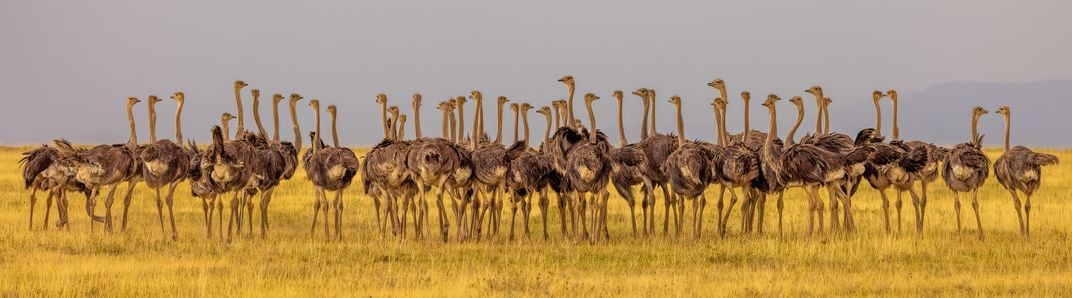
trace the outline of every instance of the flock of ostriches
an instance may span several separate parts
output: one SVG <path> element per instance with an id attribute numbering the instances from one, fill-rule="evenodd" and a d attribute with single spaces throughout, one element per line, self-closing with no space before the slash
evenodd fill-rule
<path id="1" fill-rule="evenodd" d="M 656 130 L 656 91 L 645 87 L 632 92 L 645 105 L 639 143 L 627 143 L 622 120 L 623 91 L 615 91 L 620 145 L 612 145 L 597 126 L 592 104 L 600 97 L 588 92 L 583 98 L 589 122 L 583 126 L 574 111 L 575 78 L 567 75 L 558 80 L 567 87 L 567 98 L 535 110 L 546 120 L 542 144 L 530 143 L 528 114 L 533 105 L 512 103 L 514 142 L 504 146 L 502 129 L 507 97 L 496 98 L 497 127 L 493 141 L 485 135 L 483 94 L 478 91 L 437 103 L 442 113 L 442 136 L 422 136 L 420 117 L 421 94 L 412 95 L 414 139 L 405 139 L 405 116 L 381 94 L 375 99 L 381 111 L 384 139 L 362 158 L 339 144 L 335 126 L 336 108 L 330 105 L 332 146 L 321 141 L 319 100 L 309 100 L 318 124 L 308 136 L 312 147 L 299 157 L 303 139 L 295 112 L 302 95 L 290 94 L 289 105 L 294 135 L 293 142 L 280 140 L 279 103 L 287 99 L 280 93 L 272 97 L 274 130 L 270 138 L 260 118 L 258 89 L 252 90 L 255 131 L 245 129 L 241 90 L 248 84 L 236 80 L 237 132 L 232 140 L 228 124 L 235 116 L 224 112 L 221 125 L 212 128 L 212 143 L 205 148 L 184 141 L 180 123 L 185 94 L 176 91 L 175 140 L 157 139 L 155 132 L 157 96 L 148 96 L 149 143 L 138 143 L 133 108 L 140 100 L 131 96 L 126 103 L 131 135 L 127 143 L 81 148 L 62 140 L 26 152 L 22 161 L 25 186 L 30 189 L 30 229 L 37 191 L 48 192 L 45 217 L 46 229 L 53 198 L 57 202 L 58 228 L 69 228 L 67 192 L 84 192 L 91 229 L 99 221 L 109 233 L 113 230 L 112 208 L 119 185 L 126 183 L 121 228 L 125 229 L 134 186 L 142 181 L 155 193 L 162 234 L 177 239 L 172 206 L 176 185 L 189 180 L 193 196 L 201 198 L 207 235 L 231 240 L 233 232 L 253 234 L 254 199 L 258 198 L 261 235 L 269 233 L 268 209 L 276 187 L 301 167 L 316 190 L 310 234 L 315 234 L 322 215 L 324 236 L 342 238 L 343 193 L 356 177 L 374 201 L 378 233 L 405 239 L 409 230 L 416 239 L 430 232 L 428 193 L 434 191 L 438 233 L 447 242 L 453 224 L 456 240 L 469 241 L 498 236 L 505 203 L 511 203 L 510 238 L 520 209 L 525 236 L 529 235 L 529 217 L 534 195 L 542 214 L 543 238 L 548 238 L 549 191 L 555 194 L 563 237 L 593 241 L 610 238 L 607 226 L 608 186 L 612 186 L 630 207 L 633 236 L 656 235 L 656 196 L 661 193 L 663 200 L 662 234 L 682 234 L 687 203 L 691 203 L 690 231 L 700 238 L 708 187 L 718 186 L 716 231 L 724 237 L 739 196 L 741 233 L 763 233 L 767 196 L 777 196 L 778 232 L 782 232 L 783 192 L 790 187 L 802 187 L 808 202 L 808 234 L 824 234 L 827 208 L 830 233 L 851 233 L 856 230 L 852 199 L 863 179 L 881 194 L 886 233 L 892 233 L 889 189 L 896 191 L 896 233 L 901 233 L 902 193 L 911 196 L 916 234 L 923 235 L 929 184 L 941 176 L 954 195 L 953 202 L 960 231 L 960 195 L 970 195 L 979 237 L 984 237 L 976 191 L 989 176 L 991 162 L 981 150 L 982 136 L 975 131 L 978 120 L 989 111 L 977 106 L 971 112 L 971 139 L 948 150 L 923 141 L 906 141 L 899 139 L 896 90 L 872 92 L 876 115 L 876 127 L 863 129 L 854 136 L 829 131 L 829 100 L 818 85 L 804 91 L 814 96 L 817 112 L 815 132 L 793 139 L 804 117 L 805 101 L 798 95 L 789 99 L 798 114 L 785 139 L 778 138 L 776 112 L 780 97 L 771 93 L 762 104 L 769 113 L 769 131 L 752 130 L 749 124 L 749 92 L 741 92 L 745 131 L 731 135 L 724 126 L 729 98 L 724 81 L 717 79 L 708 84 L 720 94 L 711 104 L 718 133 L 714 143 L 685 138 L 680 97 L 672 96 L 668 101 L 676 108 L 677 134 Z M 1004 154 L 993 163 L 994 175 L 1011 194 L 1023 236 L 1030 234 L 1031 196 L 1040 186 L 1041 166 L 1059 163 L 1056 156 L 1009 144 L 1010 108 L 998 108 L 1005 121 Z M 882 137 L 881 99 L 893 101 L 892 139 Z M 467 137 L 464 106 L 470 100 L 474 105 L 471 133 Z M 639 200 L 643 210 L 639 232 L 634 204 Z M 100 217 L 95 209 L 102 197 L 105 214 Z M 820 189 L 826 189 L 828 204 L 821 199 Z M 164 220 L 164 205 L 170 222 L 170 230 Z M 226 233 L 223 226 L 225 209 L 228 214 Z M 723 202 L 728 189 L 729 203 Z"/>

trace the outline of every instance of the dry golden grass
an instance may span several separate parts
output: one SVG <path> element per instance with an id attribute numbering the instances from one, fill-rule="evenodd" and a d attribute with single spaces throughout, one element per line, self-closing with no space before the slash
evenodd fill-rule
<path id="1" fill-rule="evenodd" d="M 72 195 L 72 226 L 71 231 L 41 230 L 43 199 L 39 201 L 34 231 L 27 231 L 28 192 L 23 190 L 16 162 L 24 148 L 1 148 L 0 153 L 0 285 L 0 296 L 204 296 L 411 295 L 415 296 L 536 295 L 630 296 L 763 295 L 1023 295 L 1072 296 L 1072 239 L 1072 203 L 1067 198 L 1072 189 L 1072 176 L 1068 169 L 1072 151 L 1054 151 L 1066 164 L 1044 169 L 1043 187 L 1034 199 L 1033 233 L 1030 239 L 1020 239 L 1010 196 L 991 179 L 980 192 L 984 227 L 988 237 L 983 243 L 975 238 L 974 216 L 969 204 L 965 204 L 964 220 L 967 231 L 956 233 L 950 192 L 939 182 L 932 190 L 925 238 L 919 240 L 910 231 L 911 203 L 905 194 L 905 235 L 885 236 L 878 193 L 865 186 L 853 202 L 860 231 L 852 236 L 834 236 L 824 240 L 806 237 L 805 201 L 798 190 L 786 194 L 786 237 L 739 235 L 737 221 L 731 221 L 731 236 L 723 240 L 713 235 L 714 211 L 706 219 L 707 235 L 700 240 L 667 238 L 639 239 L 629 238 L 628 210 L 621 199 L 611 198 L 609 222 L 613 239 L 608 243 L 590 244 L 561 240 L 556 216 L 552 216 L 552 240 L 497 240 L 460 244 L 442 244 L 433 236 L 426 241 L 382 239 L 374 229 L 371 202 L 356 186 L 346 193 L 345 241 L 334 242 L 308 236 L 313 190 L 301 173 L 279 187 L 272 207 L 273 231 L 268 240 L 250 236 L 228 243 L 205 239 L 200 200 L 190 197 L 188 186 L 180 186 L 176 196 L 176 213 L 180 235 L 179 242 L 165 241 L 160 231 L 153 199 L 142 185 L 135 193 L 129 231 L 108 236 L 99 231 L 91 235 L 81 195 Z M 774 231 L 773 218 L 768 212 L 767 231 Z M 539 231 L 539 216 L 533 216 L 533 231 Z M 662 201 L 658 201 L 659 225 L 661 230 Z M 989 151 L 994 158 L 1001 152 Z"/>

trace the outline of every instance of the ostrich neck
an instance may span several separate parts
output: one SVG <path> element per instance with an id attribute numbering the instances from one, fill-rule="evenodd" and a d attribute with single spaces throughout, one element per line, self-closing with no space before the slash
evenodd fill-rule
<path id="1" fill-rule="evenodd" d="M 804 116 L 804 110 L 802 105 L 797 105 L 797 117 L 795 121 L 793 126 L 789 132 L 785 141 L 786 147 L 787 149 L 790 145 L 795 143 L 794 136 L 796 132 L 803 120 Z"/>
<path id="2" fill-rule="evenodd" d="M 732 141 L 728 132 L 727 123 L 727 112 L 725 107 L 721 107 L 719 110 L 720 119 L 719 120 L 721 125 L 720 126 L 721 137 L 723 146 L 728 146 L 731 141 Z"/>
<path id="3" fill-rule="evenodd" d="M 497 102 L 497 126 L 495 142 L 497 144 L 502 144 L 502 140 L 501 138 L 502 134 L 503 124 L 504 104 L 501 102 Z M 515 131 L 516 133 L 516 128 Z"/>
<path id="4" fill-rule="evenodd" d="M 592 103 L 591 101 L 586 101 L 585 105 L 587 110 L 591 126 L 590 139 L 591 142 L 596 142 L 598 133 L 595 114 L 593 110 Z"/>
<path id="5" fill-rule="evenodd" d="M 413 123 L 415 131 L 415 135 L 416 139 L 421 139 L 422 137 L 421 127 L 420 122 L 420 105 L 419 103 L 414 105 L 413 110 L 414 108 L 414 118 Z"/>
<path id="6" fill-rule="evenodd" d="M 279 104 L 279 100 L 273 100 L 273 123 L 274 127 L 273 134 L 273 141 L 279 144 L 280 140 L 280 126 L 278 106 Z"/>
<path id="7" fill-rule="evenodd" d="M 387 104 L 385 99 L 384 101 L 380 103 L 381 107 L 381 114 L 382 126 L 385 140 L 386 139 L 390 138 L 389 126 L 387 113 Z M 292 107 L 292 114 L 293 112 L 293 105 Z"/>
<path id="8" fill-rule="evenodd" d="M 979 115 L 977 114 L 973 114 L 972 116 L 971 129 L 971 142 L 974 143 L 978 140 L 977 125 L 979 117 Z M 978 145 L 980 144 L 975 144 Z"/>
<path id="9" fill-rule="evenodd" d="M 559 106 L 555 106 L 553 107 L 554 111 L 554 124 L 556 128 L 561 127 L 561 122 L 562 114 L 561 110 Z"/>
<path id="10" fill-rule="evenodd" d="M 230 136 L 229 121 L 227 120 L 221 120 L 221 123 L 223 131 L 223 137 L 224 141 L 230 141 Z"/>
<path id="11" fill-rule="evenodd" d="M 750 100 L 746 98 L 743 98 L 744 118 L 744 128 L 742 140 L 746 143 L 749 138 L 750 134 Z"/>
<path id="12" fill-rule="evenodd" d="M 333 146 L 337 148 L 341 148 L 337 132 L 337 124 L 336 126 L 337 121 L 337 117 L 336 113 L 329 113 L 330 118 L 331 122 L 331 128 L 332 134 Z"/>
<path id="13" fill-rule="evenodd" d="M 830 127 L 830 115 L 829 108 L 828 110 L 829 105 L 824 103 L 823 108 L 824 113 L 823 111 L 824 124 L 823 133 L 829 133 Z"/>
<path id="14" fill-rule="evenodd" d="M 252 111 L 255 123 L 257 126 L 259 134 L 266 136 L 267 135 L 266 131 L 263 126 L 260 116 L 259 107 L 260 104 L 259 95 L 255 95 L 253 98 L 253 111 Z"/>
<path id="15" fill-rule="evenodd" d="M 619 140 L 620 146 L 623 147 L 628 143 L 625 131 L 623 119 L 623 104 L 622 99 L 619 98 L 617 101 L 618 105 L 617 116 L 618 120 Z"/>
<path id="16" fill-rule="evenodd" d="M 157 141 L 156 134 L 156 120 L 155 103 L 150 99 L 148 103 L 149 125 L 149 137 L 150 143 L 154 143 Z"/>
<path id="17" fill-rule="evenodd" d="M 513 112 L 514 120 L 513 143 L 515 143 L 518 141 L 519 131 L 518 132 L 519 125 L 518 121 L 519 113 L 518 109 L 515 109 L 511 112 Z"/>
<path id="18" fill-rule="evenodd" d="M 320 126 L 321 120 L 321 114 L 319 108 L 319 106 L 314 106 L 315 112 L 315 130 L 316 137 L 313 141 L 313 145 L 314 147 L 319 145 L 322 141 L 321 142 L 322 137 L 321 130 L 321 124 Z"/>
<path id="19" fill-rule="evenodd" d="M 876 121 L 875 128 L 878 132 L 879 135 L 881 135 L 882 129 L 881 130 L 882 116 L 880 102 L 879 100 L 875 100 L 874 103 L 875 110 L 876 116 Z"/>
<path id="20" fill-rule="evenodd" d="M 300 127 L 297 117 L 296 112 L 296 102 L 292 101 L 289 105 L 289 109 L 292 120 L 292 124 L 294 136 L 294 145 L 296 150 L 300 151 L 302 148 L 302 139 Z"/>
<path id="21" fill-rule="evenodd" d="M 1010 150 L 1010 144 L 1011 122 L 1011 111 L 1010 113 L 1006 113 L 1004 116 L 1005 124 L 1004 147 L 1004 151 L 1007 152 Z"/>
<path id="22" fill-rule="evenodd" d="M 137 145 L 138 143 L 135 124 L 135 120 L 133 114 L 133 105 L 127 105 L 128 122 L 130 130 L 130 135 L 128 139 L 128 145 Z"/>
<path id="23" fill-rule="evenodd" d="M 400 129 L 399 125 L 400 121 L 397 113 L 393 113 L 392 116 L 392 139 L 398 141 L 402 141 L 400 133 Z"/>
<path id="24" fill-rule="evenodd" d="M 449 113 L 448 109 L 444 108 L 443 108 L 442 113 L 442 117 L 441 126 L 442 132 L 441 132 L 443 140 L 444 139 L 450 139 L 449 136 L 449 117 L 448 113 Z"/>
<path id="25" fill-rule="evenodd" d="M 773 149 L 773 141 L 775 137 L 776 133 L 777 126 L 776 121 L 776 114 L 777 116 L 776 108 L 773 104 L 768 107 L 769 111 L 769 130 L 763 146 L 764 154 L 764 158 L 770 161 L 777 160 L 775 153 Z M 786 148 L 793 142 L 789 141 L 790 142 L 786 144 Z"/>
<path id="26" fill-rule="evenodd" d="M 524 127 L 523 133 L 524 131 L 524 135 L 523 139 L 527 147 L 530 143 L 530 129 L 528 120 L 527 115 L 527 110 L 523 110 L 521 111 L 522 123 Z"/>
<path id="27" fill-rule="evenodd" d="M 900 140 L 899 133 L 899 128 L 898 119 L 899 109 L 898 102 L 895 98 L 892 101 L 893 108 L 892 125 L 892 130 L 893 140 Z"/>
<path id="28" fill-rule="evenodd" d="M 474 132 L 470 137 L 475 140 L 479 143 L 479 139 L 483 136 L 485 132 L 484 125 L 484 121 L 483 106 L 482 99 L 478 99 L 473 103 L 475 104 L 474 121 Z"/>
<path id="29" fill-rule="evenodd" d="M 678 134 L 678 138 L 679 146 L 683 146 L 685 143 L 685 139 L 684 132 L 685 132 L 682 114 L 680 102 L 675 104 L 676 112 L 677 124 Z"/>
<path id="30" fill-rule="evenodd" d="M 650 126 L 651 131 L 648 135 L 654 135 L 658 134 L 656 126 L 656 105 L 657 107 L 656 100 L 656 93 L 654 90 L 650 90 L 648 95 L 649 95 L 648 101 L 649 101 L 651 109 L 651 113 Z"/>
<path id="31" fill-rule="evenodd" d="M 176 140 L 175 138 L 176 143 L 182 146 L 183 140 L 181 124 L 181 115 L 184 104 L 184 101 L 178 101 L 175 116 L 175 126 Z"/>
<path id="32" fill-rule="evenodd" d="M 574 96 L 575 88 L 574 84 L 571 83 L 567 85 L 568 95 L 566 111 L 567 112 L 565 122 L 571 128 L 575 127 L 575 118 L 573 109 L 574 103 Z"/>
<path id="33" fill-rule="evenodd" d="M 459 102 L 458 106 L 457 127 L 457 140 L 464 140 L 466 133 L 464 123 L 465 123 L 464 112 L 464 103 Z"/>
<path id="34" fill-rule="evenodd" d="M 650 110 L 650 104 L 645 97 L 643 100 L 643 108 L 642 125 L 640 134 L 640 138 L 643 140 L 648 138 L 649 134 L 648 127 L 648 118 Z"/>
<path id="35" fill-rule="evenodd" d="M 235 94 L 237 110 L 238 115 L 237 116 L 238 121 L 236 133 L 241 133 L 244 129 L 244 118 L 243 107 L 241 97 L 241 87 L 235 87 Z"/>
<path id="36" fill-rule="evenodd" d="M 449 113 L 449 120 L 448 118 L 450 129 L 450 137 L 452 142 L 454 143 L 458 143 L 458 137 L 457 139 L 458 132 L 456 127 L 457 127 L 455 115 L 453 109 L 450 109 L 448 113 Z"/>
<path id="37" fill-rule="evenodd" d="M 716 143 L 719 145 L 724 145 L 724 141 L 722 131 L 722 119 L 719 109 L 716 105 L 712 105 L 713 109 L 715 123 Z"/>
<path id="38" fill-rule="evenodd" d="M 549 152 L 549 144 L 551 128 L 552 122 L 551 117 L 549 114 L 545 114 L 546 125 L 545 132 L 543 140 L 542 147 L 543 152 Z"/>
<path id="39" fill-rule="evenodd" d="M 399 140 L 405 140 L 405 123 L 406 123 L 403 118 L 398 121 L 400 122 L 398 128 L 398 136 Z"/>
<path id="40" fill-rule="evenodd" d="M 823 105 L 823 94 L 820 92 L 816 92 L 815 97 L 816 97 L 817 109 L 816 121 L 815 132 L 817 135 L 822 133 Z"/>
<path id="41" fill-rule="evenodd" d="M 470 138 L 471 146 L 472 146 L 472 150 L 476 150 L 479 143 L 478 138 L 479 125 L 477 120 L 479 120 L 480 106 L 480 102 L 478 99 L 476 102 L 476 107 L 474 113 L 474 122 Z"/>

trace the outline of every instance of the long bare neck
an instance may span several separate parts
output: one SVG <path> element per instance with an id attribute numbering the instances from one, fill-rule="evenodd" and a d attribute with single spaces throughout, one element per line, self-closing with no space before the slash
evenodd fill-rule
<path id="1" fill-rule="evenodd" d="M 445 108 L 442 109 L 442 113 L 441 130 L 442 130 L 441 134 L 441 138 L 450 140 L 449 135 L 449 119 L 448 110 Z"/>
<path id="2" fill-rule="evenodd" d="M 294 136 L 294 145 L 296 150 L 300 151 L 302 148 L 302 137 L 299 122 L 297 118 L 296 111 L 296 103 L 292 101 L 289 105 L 290 114 L 292 119 L 292 125 Z"/>
<path id="3" fill-rule="evenodd" d="M 545 132 L 543 140 L 542 149 L 543 147 L 543 152 L 548 152 L 550 144 L 549 144 L 551 129 L 552 122 L 551 118 L 549 114 L 545 114 L 546 124 Z"/>
<path id="4" fill-rule="evenodd" d="M 266 131 L 263 126 L 260 116 L 259 107 L 260 103 L 259 96 L 255 94 L 253 97 L 253 116 L 258 129 L 258 132 L 262 135 L 266 136 L 267 135 Z"/>
<path id="5" fill-rule="evenodd" d="M 184 104 L 184 101 L 177 101 L 177 107 L 175 115 L 175 129 L 176 137 L 175 142 L 181 146 L 182 146 L 183 142 L 182 130 L 181 126 L 181 115 Z"/>
<path id="6" fill-rule="evenodd" d="M 641 140 L 647 139 L 649 135 L 648 126 L 648 119 L 650 111 L 650 102 L 645 98 L 643 101 L 643 108 L 642 125 L 640 135 Z"/>
<path id="7" fill-rule="evenodd" d="M 816 124 L 815 129 L 815 134 L 821 134 L 823 131 L 822 121 L 823 119 L 823 97 L 822 93 L 817 93 L 815 94 L 817 106 Z"/>
<path id="8" fill-rule="evenodd" d="M 767 136 L 765 140 L 763 148 L 765 157 L 771 160 L 775 160 L 775 155 L 773 151 L 773 141 L 775 137 L 776 133 L 777 126 L 776 121 L 776 109 L 772 104 L 769 108 L 769 128 Z"/>
<path id="9" fill-rule="evenodd" d="M 685 132 L 683 119 L 680 102 L 675 104 L 676 110 L 677 125 L 678 133 L 678 139 L 679 145 L 684 145 L 686 141 L 684 134 Z"/>
<path id="10" fill-rule="evenodd" d="M 575 87 L 573 83 L 567 85 L 568 93 L 566 112 L 567 119 L 565 119 L 565 123 L 570 127 L 575 127 L 575 118 L 573 109 L 574 103 L 574 97 Z"/>
<path id="11" fill-rule="evenodd" d="M 482 100 L 474 100 L 475 107 L 474 118 L 474 133 L 471 138 L 478 140 L 482 137 L 486 131 L 484 124 L 483 105 Z"/>
<path id="12" fill-rule="evenodd" d="M 1008 152 L 1010 149 L 1010 145 L 1011 123 L 1011 112 L 1004 114 L 1005 126 L 1004 147 L 1004 151 Z"/>
<path id="13" fill-rule="evenodd" d="M 471 145 L 474 152 L 478 147 L 479 142 L 478 141 L 479 135 L 479 131 L 480 127 L 476 120 L 479 120 L 480 107 L 479 101 L 476 101 L 477 105 L 475 109 L 474 116 L 475 121 L 472 130 L 472 134 L 470 138 Z"/>
<path id="14" fill-rule="evenodd" d="M 892 134 L 894 140 L 900 140 L 899 133 L 898 115 L 899 111 L 898 100 L 892 100 L 893 111 L 892 122 Z"/>
<path id="15" fill-rule="evenodd" d="M 971 127 L 971 131 L 972 143 L 976 142 L 977 139 L 978 141 L 977 125 L 979 117 L 979 115 L 977 114 L 973 114 L 972 118 Z"/>
<path id="16" fill-rule="evenodd" d="M 626 135 L 624 126 L 623 113 L 623 102 L 620 98 L 616 100 L 618 104 L 617 115 L 618 122 L 619 138 L 620 147 L 624 147 L 628 142 Z"/>
<path id="17" fill-rule="evenodd" d="M 414 108 L 414 116 L 413 123 L 415 131 L 415 135 L 416 139 L 421 139 L 422 135 L 420 123 L 420 105 L 415 103 Z"/>
<path id="18" fill-rule="evenodd" d="M 523 109 L 520 111 L 521 115 L 524 135 L 523 139 L 527 147 L 530 143 L 530 129 L 528 120 L 527 115 L 527 109 Z"/>
<path id="19" fill-rule="evenodd" d="M 553 106 L 554 118 L 554 124 L 556 128 L 561 127 L 562 127 L 561 123 L 562 113 L 560 107 L 556 106 L 554 108 Z"/>
<path id="20" fill-rule="evenodd" d="M 513 134 L 513 142 L 511 143 L 515 143 L 518 141 L 519 135 L 519 109 L 513 109 L 514 122 L 513 129 L 514 127 Z"/>
<path id="21" fill-rule="evenodd" d="M 726 117 L 727 113 L 725 107 L 721 107 L 718 109 L 718 113 L 720 116 L 718 120 L 720 121 L 719 129 L 721 134 L 720 138 L 723 146 L 727 146 L 731 141 L 730 137 L 727 130 L 727 121 Z"/>
<path id="22" fill-rule="evenodd" d="M 504 111 L 503 103 L 499 102 L 497 105 L 497 126 L 495 142 L 497 144 L 502 144 L 502 138 L 501 140 L 503 125 L 503 115 Z M 514 118 L 516 119 L 516 113 Z"/>
<path id="23" fill-rule="evenodd" d="M 277 143 L 281 141 L 280 136 L 280 122 L 279 111 L 278 107 L 280 100 L 273 100 L 273 123 L 274 127 L 273 134 L 273 141 Z"/>
<path id="24" fill-rule="evenodd" d="M 316 138 L 313 145 L 315 146 L 320 143 L 322 138 L 320 137 L 322 136 L 321 131 L 321 124 L 320 126 L 321 120 L 321 114 L 319 108 L 320 107 L 316 107 L 315 112 L 315 130 Z"/>
<path id="25" fill-rule="evenodd" d="M 746 142 L 749 140 L 750 132 L 750 100 L 746 98 L 743 99 L 744 117 L 744 130 L 742 140 Z"/>
<path id="26" fill-rule="evenodd" d="M 155 104 L 151 98 L 148 102 L 149 126 L 149 137 L 150 143 L 154 143 L 157 141 L 156 134 L 156 117 Z"/>
<path id="27" fill-rule="evenodd" d="M 449 118 L 448 118 L 450 129 L 450 138 L 454 144 L 458 142 L 457 134 L 458 135 L 456 120 L 455 115 L 453 109 L 450 109 L 448 113 L 449 113 Z"/>
<path id="28" fill-rule="evenodd" d="M 464 123 L 465 123 L 464 112 L 464 103 L 459 102 L 458 107 L 457 128 L 457 136 L 459 141 L 464 139 L 466 133 Z"/>
<path id="29" fill-rule="evenodd" d="M 719 109 L 716 105 L 712 105 L 713 109 L 715 123 L 716 143 L 719 145 L 725 145 L 722 132 L 722 117 Z"/>
<path id="30" fill-rule="evenodd" d="M 381 107 L 381 115 L 382 125 L 384 136 L 385 139 L 389 139 L 391 136 L 391 132 L 390 134 L 389 127 L 387 109 L 387 105 L 386 101 L 380 103 Z"/>
<path id="31" fill-rule="evenodd" d="M 592 102 L 586 100 L 586 110 L 587 110 L 591 126 L 590 139 L 591 142 L 595 142 L 598 136 L 597 129 L 596 118 L 592 106 Z"/>
<path id="32" fill-rule="evenodd" d="M 876 116 L 876 121 L 875 128 L 881 136 L 882 128 L 882 117 L 880 101 L 875 99 L 874 104 Z"/>
<path id="33" fill-rule="evenodd" d="M 237 110 L 238 115 L 237 116 L 238 122 L 237 126 L 236 133 L 241 133 L 244 129 L 244 117 L 243 106 L 241 98 L 241 88 L 236 86 L 235 89 L 235 94 Z"/>
<path id="34" fill-rule="evenodd" d="M 128 139 L 128 145 L 137 145 L 138 143 L 136 130 L 135 121 L 133 113 L 133 105 L 127 105 L 128 122 L 130 130 L 130 135 Z"/>
<path id="35" fill-rule="evenodd" d="M 829 133 L 830 127 L 830 115 L 829 108 L 828 110 L 829 105 L 824 103 L 823 105 L 823 109 L 824 113 L 823 114 L 824 124 L 823 129 L 823 133 Z"/>
<path id="36" fill-rule="evenodd" d="M 650 135 L 654 135 L 658 134 L 656 126 L 656 105 L 657 107 L 656 100 L 656 94 L 654 90 L 649 90 L 649 97 L 648 99 L 651 110 L 650 127 L 651 130 Z"/>
<path id="37" fill-rule="evenodd" d="M 797 105 L 797 118 L 795 121 L 793 126 L 789 132 L 785 141 L 786 145 L 786 149 L 790 145 L 795 143 L 794 136 L 796 132 L 803 120 L 804 116 L 804 110 L 803 105 Z"/>
<path id="38" fill-rule="evenodd" d="M 399 120 L 400 122 L 398 127 L 399 131 L 398 132 L 398 136 L 399 140 L 405 140 L 405 120 L 404 118 Z"/>
<path id="39" fill-rule="evenodd" d="M 331 127 L 333 143 L 334 147 L 339 148 L 341 148 L 337 132 L 337 128 L 336 121 L 337 117 L 336 113 L 329 113 L 330 118 L 331 122 Z"/>
<path id="40" fill-rule="evenodd" d="M 224 141 L 230 141 L 231 136 L 230 138 L 229 120 L 221 120 L 221 122 L 223 133 L 223 137 Z"/>

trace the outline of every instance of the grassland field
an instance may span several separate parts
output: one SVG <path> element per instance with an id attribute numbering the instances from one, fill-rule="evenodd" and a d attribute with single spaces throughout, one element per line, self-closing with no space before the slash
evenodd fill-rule
<path id="1" fill-rule="evenodd" d="M 632 238 L 627 205 L 612 191 L 608 217 L 611 241 L 595 244 L 565 240 L 558 231 L 557 207 L 551 206 L 551 241 L 537 238 L 541 226 L 538 209 L 533 208 L 533 238 L 509 241 L 501 230 L 499 239 L 465 243 L 442 243 L 434 233 L 425 240 L 382 238 L 375 227 L 372 201 L 356 182 L 345 194 L 344 241 L 325 241 L 322 234 L 309 236 L 314 191 L 301 170 L 277 189 L 271 208 L 272 232 L 267 239 L 243 236 L 230 243 L 206 238 L 200 199 L 191 197 L 185 182 L 176 191 L 175 210 L 180 240 L 168 241 L 161 235 L 153 196 L 143 185 L 136 188 L 128 230 L 107 236 L 99 228 L 91 235 L 82 195 L 71 195 L 71 230 L 42 229 L 45 194 L 39 194 L 33 231 L 27 229 L 29 191 L 24 190 L 17 162 L 25 148 L 0 147 L 0 296 L 421 296 L 626 296 L 865 295 L 988 296 L 997 295 L 1072 296 L 1072 199 L 1072 150 L 1040 150 L 1057 154 L 1064 163 L 1043 169 L 1042 187 L 1033 199 L 1032 236 L 1021 238 L 1010 195 L 991 177 L 979 193 L 986 240 L 977 240 L 970 201 L 963 198 L 964 232 L 956 232 L 952 195 L 941 180 L 931 186 L 925 235 L 919 240 L 911 229 L 911 198 L 905 193 L 903 234 L 887 235 L 883 229 L 880 196 L 865 183 L 853 201 L 858 230 L 857 234 L 806 237 L 806 199 L 799 189 L 786 193 L 784 237 L 776 234 L 774 200 L 768 200 L 766 235 L 742 235 L 739 231 L 739 212 L 735 210 L 728 238 L 714 236 L 714 186 L 708 190 L 709 203 L 704 225 L 706 234 L 702 239 L 664 237 Z M 661 232 L 663 205 L 660 195 L 657 222 Z M 1001 150 L 987 150 L 993 160 Z M 507 205 L 504 223 L 510 219 Z"/>

